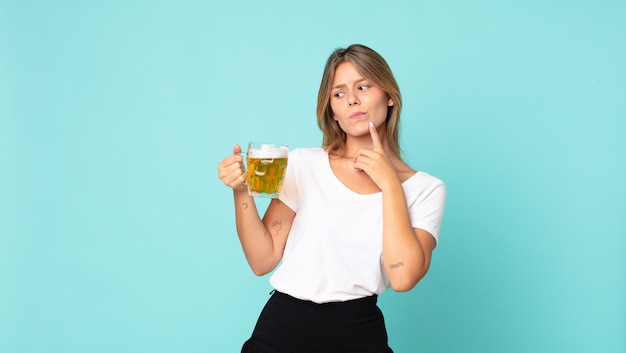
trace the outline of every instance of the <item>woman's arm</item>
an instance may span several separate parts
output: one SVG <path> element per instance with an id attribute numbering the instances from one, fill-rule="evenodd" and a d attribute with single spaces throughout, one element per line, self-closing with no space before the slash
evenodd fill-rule
<path id="1" fill-rule="evenodd" d="M 270 272 L 276 267 L 282 257 L 287 238 L 295 213 L 289 208 L 277 199 L 273 199 L 267 209 L 265 215 L 261 220 L 253 197 L 248 194 L 245 184 L 245 174 L 240 146 L 236 145 L 233 150 L 233 154 L 222 161 L 218 166 L 218 173 L 220 178 L 225 184 L 233 189 L 237 232 L 246 258 L 251 268 L 255 274 L 260 276 Z"/>
<path id="2" fill-rule="evenodd" d="M 370 132 L 374 146 L 373 150 L 361 149 L 355 157 L 354 167 L 362 170 L 367 173 L 382 191 L 383 229 L 383 265 L 392 287 L 395 291 L 407 291 L 413 288 L 429 269 L 432 252 L 435 246 L 435 240 L 427 231 L 412 227 L 409 213 L 402 184 L 389 160 L 385 154 L 383 147 L 375 127 L 371 123 Z"/>
<path id="3" fill-rule="evenodd" d="M 430 266 L 431 258 L 435 245 L 435 241 L 432 235 L 426 231 L 418 228 L 412 228 L 402 185 L 398 181 L 398 185 L 391 185 L 383 190 L 383 261 L 385 270 L 393 289 L 397 291 L 409 291 L 425 276 Z"/>
<path id="4" fill-rule="evenodd" d="M 273 199 L 268 207 L 262 221 L 260 218 L 253 197 L 248 195 L 247 191 L 235 191 L 234 196 L 237 232 L 248 263 L 255 274 L 259 276 L 269 273 L 277 266 L 282 257 L 289 231 L 295 215 L 293 211 L 277 199 Z"/>

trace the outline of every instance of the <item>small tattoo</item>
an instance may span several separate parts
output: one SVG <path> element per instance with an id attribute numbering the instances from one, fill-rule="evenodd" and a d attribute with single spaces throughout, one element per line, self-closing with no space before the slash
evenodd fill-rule
<path id="1" fill-rule="evenodd" d="M 275 236 L 278 236 L 280 231 L 282 228 L 282 222 L 278 221 L 273 221 L 271 225 L 272 227 L 276 229 L 276 233 Z"/>
<path id="2" fill-rule="evenodd" d="M 243 203 L 242 206 L 243 209 L 247 209 L 248 207 L 248 203 Z"/>
<path id="3" fill-rule="evenodd" d="M 390 269 L 394 269 L 402 266 L 405 264 L 402 262 L 397 262 L 399 263 L 392 264 L 390 265 Z"/>

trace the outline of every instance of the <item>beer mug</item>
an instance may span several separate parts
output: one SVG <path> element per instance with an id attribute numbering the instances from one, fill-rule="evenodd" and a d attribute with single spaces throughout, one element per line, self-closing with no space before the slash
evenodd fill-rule
<path id="1" fill-rule="evenodd" d="M 288 161 L 288 146 L 264 143 L 249 142 L 247 152 L 242 153 L 246 158 L 246 181 L 249 195 L 270 198 L 277 198 L 280 192 L 285 174 Z"/>

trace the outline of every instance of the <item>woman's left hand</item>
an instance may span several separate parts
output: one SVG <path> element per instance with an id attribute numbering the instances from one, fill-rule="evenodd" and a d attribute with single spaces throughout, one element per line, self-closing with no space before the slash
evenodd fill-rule
<path id="1" fill-rule="evenodd" d="M 376 184 L 382 190 L 391 183 L 395 183 L 399 182 L 397 175 L 389 159 L 386 155 L 377 131 L 373 123 L 370 121 L 369 130 L 373 145 L 373 150 L 363 148 L 358 150 L 353 159 L 353 165 L 355 169 L 358 169 L 366 173 Z"/>

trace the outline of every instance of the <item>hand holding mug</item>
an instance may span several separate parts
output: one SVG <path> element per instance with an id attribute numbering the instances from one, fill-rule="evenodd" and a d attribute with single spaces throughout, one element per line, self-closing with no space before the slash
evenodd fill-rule
<path id="1" fill-rule="evenodd" d="M 226 186 L 228 186 L 235 190 L 246 190 L 246 177 L 243 157 L 241 154 L 241 148 L 237 143 L 233 148 L 233 154 L 227 157 L 218 164 L 218 176 Z"/>
<path id="2" fill-rule="evenodd" d="M 249 142 L 247 152 L 242 152 L 240 146 L 236 144 L 233 150 L 233 154 L 222 161 L 218 166 L 219 177 L 226 185 L 236 190 L 242 190 L 246 184 L 249 195 L 271 198 L 277 198 L 280 192 L 285 174 L 288 160 L 288 147 L 283 145 L 269 144 L 265 143 Z"/>

